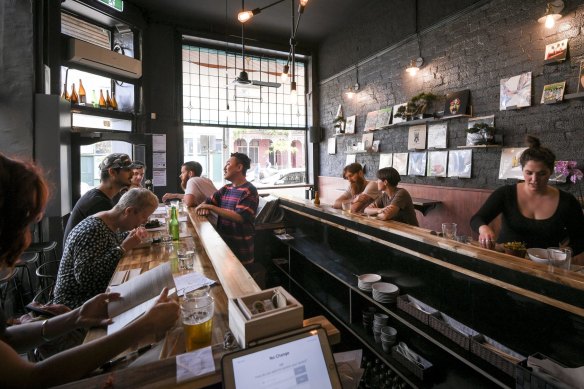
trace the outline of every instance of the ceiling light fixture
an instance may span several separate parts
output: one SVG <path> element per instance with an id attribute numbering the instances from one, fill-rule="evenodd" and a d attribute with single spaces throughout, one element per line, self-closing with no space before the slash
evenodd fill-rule
<path id="1" fill-rule="evenodd" d="M 247 10 L 242 10 L 238 15 L 238 19 L 241 23 L 245 23 L 246 22 L 262 11 L 275 5 L 284 1 L 286 0 L 278 0 L 264 7 L 258 8 L 254 8 L 256 9 L 245 11 Z"/>
<path id="2" fill-rule="evenodd" d="M 358 64 L 357 62 L 355 66 L 356 72 L 356 81 L 352 88 L 351 88 L 346 92 L 346 96 L 350 99 L 352 99 L 354 97 L 355 93 L 359 91 L 360 85 L 358 79 Z M 358 47 L 357 50 L 358 52 Z"/>
<path id="3" fill-rule="evenodd" d="M 423 59 L 421 53 L 421 46 L 419 33 L 418 28 L 418 1 L 416 0 L 414 5 L 415 9 L 415 31 L 417 42 L 418 54 L 418 58 L 410 60 L 408 67 L 406 68 L 406 72 L 410 74 L 412 77 L 416 76 L 420 68 L 423 64 Z"/>
<path id="4" fill-rule="evenodd" d="M 556 21 L 560 19 L 563 16 L 559 13 L 564 9 L 564 2 L 561 0 L 557 0 L 552 2 L 548 2 L 546 6 L 546 10 L 545 15 L 538 19 L 538 23 L 544 23 L 546 28 L 550 29 L 554 27 Z"/>

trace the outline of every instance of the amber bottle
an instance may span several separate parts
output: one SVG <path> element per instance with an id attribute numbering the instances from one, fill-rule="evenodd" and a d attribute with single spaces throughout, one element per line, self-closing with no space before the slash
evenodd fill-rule
<path id="1" fill-rule="evenodd" d="M 100 108 L 105 109 L 107 108 L 106 101 L 103 94 L 103 90 L 100 89 L 99 107 Z"/>
<path id="2" fill-rule="evenodd" d="M 79 93 L 78 91 L 79 103 L 81 105 L 86 105 L 86 92 L 82 83 L 82 81 L 80 78 L 79 83 Z"/>
<path id="3" fill-rule="evenodd" d="M 73 83 L 71 88 L 72 90 L 70 97 L 70 100 L 71 104 L 78 104 L 79 102 L 78 96 L 75 89 L 75 84 Z"/>

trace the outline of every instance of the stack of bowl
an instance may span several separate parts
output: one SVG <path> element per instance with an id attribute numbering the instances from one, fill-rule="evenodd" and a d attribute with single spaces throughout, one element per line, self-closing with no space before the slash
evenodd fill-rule
<path id="1" fill-rule="evenodd" d="M 362 323 L 368 334 L 372 327 L 374 312 L 375 314 L 375 308 L 373 307 L 368 307 L 362 311 Z"/>
<path id="2" fill-rule="evenodd" d="M 388 320 L 389 320 L 389 316 L 383 313 L 375 313 L 374 315 L 373 326 L 373 333 L 375 340 L 376 344 L 381 342 L 381 328 L 387 326 Z"/>
<path id="3" fill-rule="evenodd" d="M 397 335 L 397 330 L 394 328 L 389 326 L 385 326 L 381 328 L 381 333 L 380 337 L 382 345 L 384 352 L 389 353 L 391 350 L 391 346 L 395 344 L 396 343 Z"/>
<path id="4" fill-rule="evenodd" d="M 382 282 L 377 282 L 372 285 L 372 296 L 374 300 L 382 303 L 393 304 L 395 303 L 399 292 L 399 288 L 395 285 L 390 283 Z"/>
<path id="5" fill-rule="evenodd" d="M 377 282 L 381 280 L 381 276 L 377 274 L 365 274 L 358 276 L 358 287 L 359 289 L 367 292 L 371 292 L 372 290 L 372 285 Z"/>

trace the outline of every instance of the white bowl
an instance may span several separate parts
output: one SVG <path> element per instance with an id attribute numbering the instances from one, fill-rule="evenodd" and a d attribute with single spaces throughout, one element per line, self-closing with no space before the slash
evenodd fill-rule
<path id="1" fill-rule="evenodd" d="M 539 248 L 528 248 L 527 251 L 529 258 L 533 261 L 537 263 L 544 264 L 548 264 L 548 254 L 547 249 Z"/>
<path id="2" fill-rule="evenodd" d="M 381 276 L 376 274 L 365 274 L 358 276 L 358 280 L 362 283 L 372 283 L 370 284 L 377 282 L 381 280 Z"/>

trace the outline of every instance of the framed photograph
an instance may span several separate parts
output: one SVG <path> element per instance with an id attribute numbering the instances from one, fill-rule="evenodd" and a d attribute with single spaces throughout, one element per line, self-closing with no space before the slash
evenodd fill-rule
<path id="1" fill-rule="evenodd" d="M 560 41 L 552 43 L 553 44 L 546 45 L 545 54 L 544 60 L 548 63 L 553 62 L 561 62 L 567 59 L 568 45 L 568 38 Z"/>
<path id="2" fill-rule="evenodd" d="M 356 162 L 356 154 L 348 154 L 346 155 L 346 159 L 345 166 L 346 166 L 352 163 Z"/>
<path id="3" fill-rule="evenodd" d="M 333 137 L 328 139 L 327 150 L 328 150 L 328 154 L 336 154 L 336 139 Z"/>
<path id="4" fill-rule="evenodd" d="M 429 124 L 427 131 L 428 144 L 427 145 L 428 149 L 443 149 L 447 148 L 447 131 L 448 125 L 445 121 L 445 123 L 439 123 Z"/>
<path id="5" fill-rule="evenodd" d="M 378 152 L 379 150 L 380 140 L 374 140 L 371 149 L 372 152 Z"/>
<path id="6" fill-rule="evenodd" d="M 395 168 L 400 175 L 407 175 L 408 155 L 408 153 L 394 153 L 393 156 L 393 168 Z"/>
<path id="7" fill-rule="evenodd" d="M 470 90 L 466 89 L 467 90 L 458 91 L 447 95 L 444 108 L 444 116 L 462 115 L 467 114 L 468 106 L 469 106 Z"/>
<path id="8" fill-rule="evenodd" d="M 427 155 L 426 152 L 410 152 L 409 155 L 408 171 L 408 175 L 419 176 L 425 176 L 426 174 Z"/>
<path id="9" fill-rule="evenodd" d="M 494 142 L 494 130 L 483 129 L 478 132 L 467 132 L 466 137 L 466 145 L 469 146 L 491 144 Z M 471 129 L 477 124 L 485 124 L 490 127 L 495 128 L 495 115 L 490 115 L 486 116 L 471 118 L 469 118 L 467 124 L 467 129 Z"/>
<path id="10" fill-rule="evenodd" d="M 532 72 L 527 72 L 520 75 L 500 80 L 500 110 L 504 110 L 513 109 L 531 106 L 531 96 Z"/>
<path id="11" fill-rule="evenodd" d="M 367 151 L 371 151 L 373 144 L 373 134 L 371 133 L 367 134 L 363 134 L 362 138 L 363 150 Z"/>
<path id="12" fill-rule="evenodd" d="M 422 125 L 418 125 L 409 127 L 408 142 L 408 150 L 421 150 L 426 148 L 426 125 L 424 124 Z"/>
<path id="13" fill-rule="evenodd" d="M 466 149 L 462 150 L 450 150 L 448 157 L 448 166 L 447 175 L 448 177 L 465 178 L 471 178 L 472 160 L 472 149 Z"/>
<path id="14" fill-rule="evenodd" d="M 365 124 L 364 129 L 365 132 L 373 131 L 376 129 L 376 125 L 377 121 L 378 111 L 371 111 L 373 112 L 368 112 L 367 115 Z"/>
<path id="15" fill-rule="evenodd" d="M 447 169 L 448 151 L 429 151 L 427 158 L 427 176 L 432 177 L 446 177 Z"/>
<path id="16" fill-rule="evenodd" d="M 391 124 L 392 114 L 392 107 L 388 107 L 378 111 L 376 124 L 375 127 L 377 129 L 381 129 L 386 127 L 390 125 Z"/>
<path id="17" fill-rule="evenodd" d="M 354 115 L 352 116 L 347 117 L 345 124 L 345 133 L 348 134 L 354 134 L 355 132 L 355 130 L 356 116 Z"/>
<path id="18" fill-rule="evenodd" d="M 578 81 L 578 88 L 577 92 L 579 93 L 584 92 L 584 61 L 581 61 L 580 64 L 580 69 Z"/>
<path id="19" fill-rule="evenodd" d="M 541 100 L 541 104 L 551 104 L 563 101 L 566 81 L 555 83 L 545 85 L 543 91 Z"/>
<path id="20" fill-rule="evenodd" d="M 392 163 L 393 155 L 392 153 L 384 153 L 380 155 L 379 169 L 381 169 L 387 167 L 392 167 Z"/>
<path id="21" fill-rule="evenodd" d="M 404 118 L 398 117 L 395 116 L 398 111 L 399 108 L 408 104 L 406 103 L 402 103 L 404 104 L 398 104 L 393 106 L 392 119 L 392 124 L 396 124 L 399 123 L 407 121 Z"/>
<path id="22" fill-rule="evenodd" d="M 523 179 L 522 169 L 520 163 L 520 157 L 523 152 L 528 148 L 524 147 L 522 148 L 504 148 L 502 149 L 500 165 L 499 172 L 499 179 Z"/>

